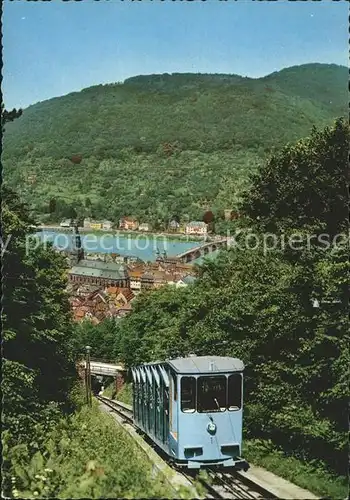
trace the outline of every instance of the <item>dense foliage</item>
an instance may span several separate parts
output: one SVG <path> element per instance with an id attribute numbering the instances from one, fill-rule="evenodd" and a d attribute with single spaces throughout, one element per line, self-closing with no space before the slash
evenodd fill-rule
<path id="1" fill-rule="evenodd" d="M 105 498 L 172 497 L 174 493 L 152 473 L 152 465 L 127 435 L 114 424 L 110 416 L 102 414 L 95 404 L 92 411 L 84 405 L 80 384 L 74 389 L 73 385 L 76 380 L 75 363 L 87 342 L 92 344 L 94 351 L 99 342 L 108 343 L 108 323 L 101 337 L 93 338 L 92 332 L 79 333 L 73 326 L 66 293 L 66 272 L 64 258 L 49 247 L 29 250 L 28 244 L 32 221 L 26 208 L 12 190 L 2 188 L 2 233 L 6 248 L 3 254 L 3 312 L 2 317 L 3 341 L 2 392 L 3 397 L 2 428 L 3 461 L 2 466 L 2 492 L 6 497 L 17 498 Z M 184 492 L 184 498 L 188 498 L 188 492 Z"/>
<path id="2" fill-rule="evenodd" d="M 27 246 L 32 222 L 25 207 L 14 192 L 3 186 L 2 193 L 2 222 L 1 226 L 3 239 L 2 276 L 3 371 L 2 376 L 3 411 L 2 415 L 3 441 L 9 447 L 26 443 L 29 449 L 35 448 L 37 433 L 44 433 L 60 415 L 62 410 L 69 410 L 68 395 L 75 375 L 74 352 L 71 344 L 72 324 L 68 301 L 64 291 L 66 282 L 64 258 L 50 248 L 40 248 L 30 251 Z M 3 466 L 5 474 L 9 466 L 8 458 L 5 454 Z M 5 475 L 5 491 L 8 486 Z"/>
<path id="3" fill-rule="evenodd" d="M 120 321 L 116 338 L 114 356 L 124 359 L 127 365 L 190 353 L 231 355 L 242 358 L 246 366 L 245 397 L 245 415 L 246 437 L 270 439 L 286 453 L 308 461 L 325 465 L 339 474 L 346 475 L 347 451 L 347 427 L 346 406 L 348 395 L 347 379 L 349 366 L 347 300 L 347 273 L 349 266 L 347 259 L 348 236 L 344 233 L 337 245 L 328 248 L 313 242 L 309 245 L 300 245 L 298 250 L 288 246 L 266 252 L 261 246 L 255 250 L 239 247 L 222 254 L 216 261 L 207 262 L 201 267 L 199 280 L 189 288 L 177 290 L 166 288 L 140 296 L 130 316 Z M 318 187 L 322 199 L 328 200 L 333 188 L 324 180 L 331 171 L 345 172 L 347 161 L 346 153 L 349 129 L 343 122 L 338 122 L 333 128 L 315 133 L 312 140 L 303 143 L 303 152 L 298 157 L 297 167 L 305 172 L 314 165 L 315 156 L 318 160 L 318 171 L 312 170 L 313 186 Z M 275 183 L 275 197 L 269 192 L 271 205 L 278 202 L 278 194 L 295 179 L 294 169 L 284 169 L 284 175 L 277 174 L 299 145 L 285 149 L 270 161 L 271 177 Z M 288 225 L 281 212 L 274 211 L 275 225 L 282 224 L 287 234 L 297 228 L 299 237 L 308 233 L 308 219 L 301 219 L 291 199 Z M 261 216 L 262 224 L 254 229 L 264 232 L 265 227 L 264 213 L 257 204 L 252 204 L 249 215 L 256 220 Z M 323 231 L 324 211 L 312 220 L 314 230 Z M 261 190 L 263 181 L 258 174 L 252 192 Z M 302 184 L 295 188 L 297 195 L 305 188 Z M 343 221 L 339 220 L 334 230 L 344 227 Z M 343 183 L 338 179 L 340 190 Z"/>
<path id="4" fill-rule="evenodd" d="M 305 461 L 299 459 L 294 456 L 286 456 L 282 449 L 277 449 L 271 440 L 255 439 L 245 439 L 243 445 L 243 455 L 248 461 L 253 463 L 275 473 L 276 475 L 284 478 L 300 487 L 312 492 L 320 498 L 339 499 L 346 498 L 348 491 L 348 480 L 346 476 L 335 477 L 333 474 L 318 466 L 316 461 L 309 460 Z"/>
<path id="5" fill-rule="evenodd" d="M 348 204 L 348 147 L 350 140 L 349 131 L 343 120 L 338 120 L 333 128 L 327 128 L 321 132 L 314 129 L 310 138 L 299 141 L 294 147 L 285 147 L 262 166 L 252 178 L 254 188 L 246 193 L 242 209 L 249 216 L 254 219 L 259 216 L 259 226 L 266 231 L 275 231 L 291 228 L 295 229 L 308 227 L 309 231 L 314 230 L 318 233 L 324 232 L 332 237 L 345 230 L 347 226 Z"/>
<path id="6" fill-rule="evenodd" d="M 83 321 L 85 322 L 75 324 L 75 330 L 73 339 L 76 352 L 83 358 L 86 354 L 85 346 L 90 345 L 93 357 L 101 361 L 111 361 L 111 357 L 114 350 L 116 339 L 118 334 L 118 330 L 115 321 L 111 319 L 106 319 L 101 323 L 95 325 L 88 320 Z"/>
<path id="7" fill-rule="evenodd" d="M 37 211 L 43 221 L 57 221 L 70 215 L 73 204 L 79 216 L 90 216 L 117 221 L 121 215 L 132 215 L 159 226 L 177 213 L 183 220 L 201 218 L 206 210 L 211 209 L 217 217 L 224 208 L 236 209 L 240 202 L 241 193 L 247 186 L 248 174 L 256 168 L 271 150 L 306 135 L 312 126 L 329 124 L 334 118 L 345 114 L 347 107 L 347 68 L 334 65 L 311 64 L 287 69 L 260 79 L 243 78 L 236 75 L 217 75 L 183 74 L 142 76 L 129 79 L 122 84 L 100 85 L 30 106 L 19 119 L 7 126 L 3 155 L 6 181 L 12 186 L 21 186 L 25 200 Z"/>
<path id="8" fill-rule="evenodd" d="M 1 108 L 2 112 L 1 113 L 1 119 L 2 129 L 4 132 L 4 125 L 7 123 L 12 122 L 17 118 L 19 118 L 22 114 L 22 109 L 18 109 L 14 108 L 10 111 L 6 110 L 2 102 Z"/>
<path id="9" fill-rule="evenodd" d="M 60 498 L 64 499 L 79 498 L 171 498 L 175 495 L 168 484 L 164 484 L 161 478 L 154 476 L 151 463 L 130 436 L 114 422 L 110 415 L 101 413 L 95 402 L 92 410 L 84 406 L 80 410 L 69 418 L 63 419 L 43 439 L 39 450 L 31 457 L 24 449 L 5 450 L 16 465 L 15 474 L 12 486 L 13 496 L 19 498 Z M 183 498 L 189 498 L 185 491 Z"/>

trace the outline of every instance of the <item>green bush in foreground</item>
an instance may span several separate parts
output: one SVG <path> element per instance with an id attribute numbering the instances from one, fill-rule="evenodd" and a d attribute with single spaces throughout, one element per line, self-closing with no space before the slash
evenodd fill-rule
<path id="1" fill-rule="evenodd" d="M 93 408 L 84 407 L 70 418 L 62 419 L 52 432 L 47 436 L 44 444 L 34 456 L 30 457 L 26 445 L 20 445 L 8 450 L 12 466 L 11 472 L 12 480 L 12 496 L 18 498 L 170 498 L 174 495 L 154 474 L 151 464 L 130 437 L 115 423 L 110 415 L 102 413 L 95 402 Z"/>
<path id="2" fill-rule="evenodd" d="M 307 463 L 301 461 L 296 458 L 287 455 L 282 451 L 277 449 L 271 441 L 254 439 L 256 440 L 245 440 L 243 447 L 243 454 L 246 460 L 259 466 L 263 467 L 289 481 L 318 495 L 332 499 L 338 499 L 347 498 L 348 494 L 348 482 L 346 477 L 336 476 L 332 475 L 319 463 L 315 461 Z"/>

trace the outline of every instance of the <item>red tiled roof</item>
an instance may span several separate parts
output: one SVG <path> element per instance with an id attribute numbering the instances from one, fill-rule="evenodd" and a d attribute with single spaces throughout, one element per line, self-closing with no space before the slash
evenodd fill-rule
<path id="1" fill-rule="evenodd" d="M 123 293 L 122 294 L 128 302 L 133 299 L 135 295 L 134 294 L 131 289 L 127 288 L 120 288 L 119 291 L 119 293 Z"/>
<path id="2" fill-rule="evenodd" d="M 105 319 L 106 315 L 104 311 L 97 311 L 94 316 L 99 320 L 101 320 Z"/>
<path id="3" fill-rule="evenodd" d="M 175 281 L 175 277 L 172 275 L 165 275 L 164 280 L 165 278 L 165 280 L 170 282 Z"/>
<path id="4" fill-rule="evenodd" d="M 86 298 L 87 302 L 89 300 L 98 300 L 99 298 L 99 302 L 104 301 L 102 302 L 106 302 L 106 300 L 104 296 L 104 293 L 101 288 L 100 290 L 97 290 L 88 295 Z"/>
<path id="5" fill-rule="evenodd" d="M 111 317 L 120 313 L 125 314 L 131 311 L 131 305 L 128 303 L 135 298 L 135 294 L 128 288 L 110 287 L 103 289 L 99 287 L 92 290 L 85 290 L 89 293 L 86 293 L 82 296 L 77 295 L 69 297 L 69 301 L 72 309 L 73 317 L 75 321 L 80 321 L 87 318 L 94 323 L 97 324 L 107 317 Z M 115 300 L 118 295 L 120 295 L 119 304 L 115 304 Z"/>
<path id="6" fill-rule="evenodd" d="M 134 271 L 129 271 L 129 277 L 135 279 L 139 278 L 140 279 L 143 273 L 143 270 L 132 270 Z"/>
<path id="7" fill-rule="evenodd" d="M 74 311 L 74 316 L 77 318 L 83 318 L 85 316 L 85 312 L 82 310 L 80 309 L 78 309 Z"/>
<path id="8" fill-rule="evenodd" d="M 122 306 L 117 309 L 117 312 L 122 311 L 130 311 L 132 308 L 132 306 L 129 301 L 128 303 Z"/>

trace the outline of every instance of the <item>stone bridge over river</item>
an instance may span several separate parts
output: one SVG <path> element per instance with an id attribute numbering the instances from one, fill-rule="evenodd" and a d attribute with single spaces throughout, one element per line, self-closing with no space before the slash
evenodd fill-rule
<path id="1" fill-rule="evenodd" d="M 192 248 L 176 256 L 177 259 L 184 263 L 189 263 L 201 257 L 203 257 L 221 248 L 227 248 L 229 244 L 229 240 L 225 238 L 225 239 L 209 242 L 194 248 Z"/>

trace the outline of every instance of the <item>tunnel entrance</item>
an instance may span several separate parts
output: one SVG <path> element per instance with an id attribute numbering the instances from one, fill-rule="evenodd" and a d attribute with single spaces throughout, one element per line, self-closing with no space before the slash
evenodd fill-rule
<path id="1" fill-rule="evenodd" d="M 111 384 L 113 384 L 116 378 L 112 376 L 108 376 L 94 375 L 92 373 L 91 378 L 91 388 L 94 395 L 99 395 L 105 388 Z"/>

